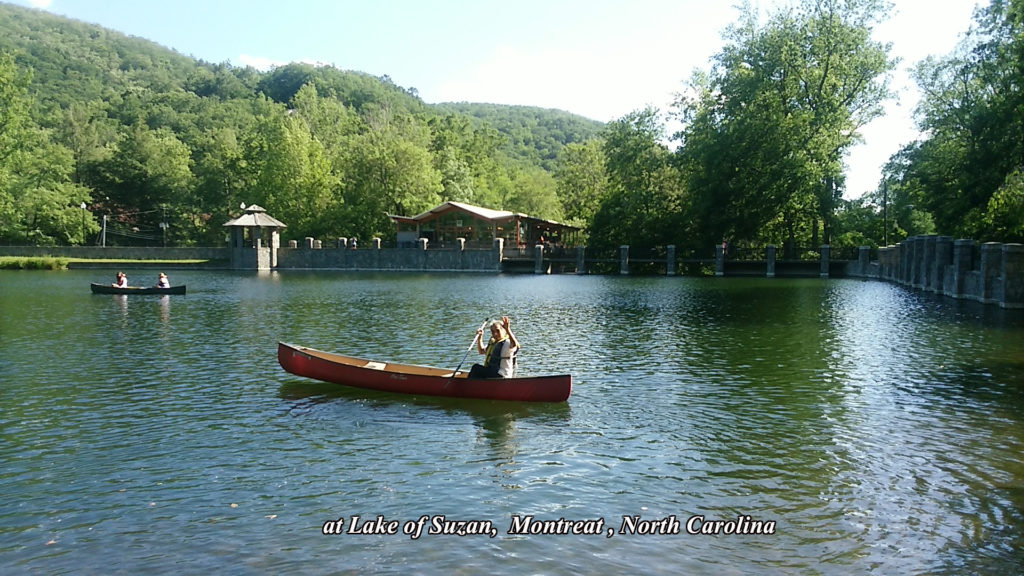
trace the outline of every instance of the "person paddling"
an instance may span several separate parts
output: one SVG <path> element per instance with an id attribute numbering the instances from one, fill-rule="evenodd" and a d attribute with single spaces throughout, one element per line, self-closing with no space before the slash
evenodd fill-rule
<path id="1" fill-rule="evenodd" d="M 128 280 L 126 274 L 120 271 L 117 274 L 117 281 L 111 285 L 121 288 L 128 288 Z"/>
<path id="2" fill-rule="evenodd" d="M 508 316 L 503 316 L 500 322 L 493 322 L 490 326 L 491 338 L 485 346 L 483 339 L 483 329 L 478 329 L 476 343 L 478 352 L 485 355 L 484 363 L 472 365 L 468 378 L 512 378 L 514 371 L 514 358 L 520 347 L 519 343 L 511 329 L 511 323 Z"/>

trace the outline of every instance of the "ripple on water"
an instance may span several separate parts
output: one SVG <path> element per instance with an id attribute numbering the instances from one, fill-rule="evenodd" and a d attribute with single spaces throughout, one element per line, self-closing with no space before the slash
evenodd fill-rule
<path id="1" fill-rule="evenodd" d="M 181 272 L 195 292 L 183 298 L 126 299 L 84 295 L 85 275 L 16 276 L 3 273 L 0 283 L 20 301 L 0 300 L 0 325 L 23 327 L 0 340 L 0 375 L 19 386 L 0 389 L 0 489 L 14 504 L 0 510 L 0 553 L 26 572 L 139 571 L 171 565 L 185 571 L 289 572 L 300 565 L 312 572 L 369 571 L 544 573 L 631 571 L 642 565 L 646 572 L 997 573 L 1020 565 L 1024 427 L 1019 317 L 980 312 L 969 304 L 936 300 L 881 283 L 837 281 L 654 278 L 317 275 L 243 275 Z M 398 397 L 319 383 L 285 374 L 276 363 L 276 341 L 283 340 L 365 356 L 455 366 L 483 316 L 513 315 L 527 373 L 570 371 L 576 388 L 567 405 L 543 406 Z M 502 536 L 492 539 L 322 536 L 323 521 L 356 515 L 406 520 L 434 514 L 494 521 L 503 533 L 512 515 L 575 519 L 601 518 L 617 529 L 623 516 L 731 519 L 741 515 L 778 522 L 775 536 L 574 537 Z"/>

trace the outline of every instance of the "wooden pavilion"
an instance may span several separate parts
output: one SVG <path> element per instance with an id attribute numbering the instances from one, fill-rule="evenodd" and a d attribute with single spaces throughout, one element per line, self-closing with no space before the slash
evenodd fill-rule
<path id="1" fill-rule="evenodd" d="M 520 213 L 490 209 L 453 201 L 448 201 L 432 209 L 412 217 L 388 214 L 397 225 L 397 245 L 401 248 L 413 248 L 419 238 L 427 238 L 428 247 L 444 248 L 454 246 L 457 238 L 465 238 L 467 248 L 490 248 L 495 238 L 504 238 L 506 250 L 528 250 L 538 244 L 556 248 L 576 246 L 580 228 L 557 222 L 533 217 Z"/>

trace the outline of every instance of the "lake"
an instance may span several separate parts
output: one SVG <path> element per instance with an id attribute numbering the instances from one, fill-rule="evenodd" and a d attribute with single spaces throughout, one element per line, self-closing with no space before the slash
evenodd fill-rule
<path id="1" fill-rule="evenodd" d="M 165 573 L 302 574 L 575 574 L 579 573 L 720 574 L 856 573 L 1006 574 L 1024 572 L 1024 313 L 924 294 L 881 282 L 852 280 L 343 273 L 247 273 L 169 270 L 172 284 L 188 283 L 187 296 L 90 295 L 89 281 L 109 281 L 114 270 L 55 272 L 0 271 L 0 560 L 4 574 Z M 284 373 L 275 359 L 278 340 L 381 360 L 454 367 L 462 359 L 480 322 L 507 313 L 522 344 L 520 374 L 573 373 L 575 390 L 566 404 L 525 404 L 398 396 L 322 383 Z M 149 284 L 157 274 L 126 269 L 133 284 Z"/>

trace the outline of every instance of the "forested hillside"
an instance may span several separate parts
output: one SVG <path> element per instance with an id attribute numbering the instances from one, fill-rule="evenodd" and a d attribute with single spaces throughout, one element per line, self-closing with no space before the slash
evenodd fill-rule
<path id="1" fill-rule="evenodd" d="M 165 223 L 169 244 L 217 244 L 224 240 L 220 225 L 238 211 L 240 203 L 258 203 L 289 224 L 289 237 L 388 236 L 393 232 L 387 213 L 414 214 L 445 200 L 457 200 L 559 220 L 564 214 L 551 172 L 564 144 L 596 137 L 600 123 L 557 110 L 489 105 L 484 118 L 461 111 L 461 105 L 431 106 L 389 78 L 296 62 L 264 73 L 253 68 L 203 62 L 142 39 L 35 10 L 0 3 L 0 83 L 4 98 L 0 139 L 4 146 L 0 166 L 0 242 L 81 243 L 95 239 L 100 214 L 110 217 L 109 243 L 162 243 Z"/>
<path id="2" fill-rule="evenodd" d="M 764 18 L 754 7 L 744 6 L 706 70 L 697 71 L 671 112 L 682 124 L 677 134 L 666 134 L 665 111 L 641 108 L 603 125 L 564 111 L 480 103 L 428 104 L 389 77 L 295 63 L 267 71 L 198 61 L 148 41 L 32 10 L 0 3 L 0 243 L 92 243 L 102 215 L 110 218 L 109 243 L 220 245 L 224 240 L 221 224 L 238 213 L 240 204 L 259 204 L 288 224 L 286 238 L 394 237 L 388 214 L 412 215 L 451 199 L 580 225 L 588 245 L 599 251 L 627 244 L 644 253 L 675 243 L 681 253 L 707 253 L 724 239 L 739 252 L 781 245 L 784 257 L 813 257 L 821 244 L 831 244 L 833 254 L 849 254 L 856 246 L 895 243 L 912 234 L 933 233 L 991 241 L 1024 242 L 1024 5 L 1024 0 L 995 0 L 977 11 L 973 25 L 954 54 L 917 63 L 914 77 L 925 95 L 917 116 L 924 135 L 889 159 L 875 192 L 853 200 L 845 198 L 846 157 L 864 125 L 881 116 L 892 93 L 888 80 L 896 65 L 888 46 L 873 39 L 873 31 L 892 8 L 880 0 L 801 0 Z"/>

